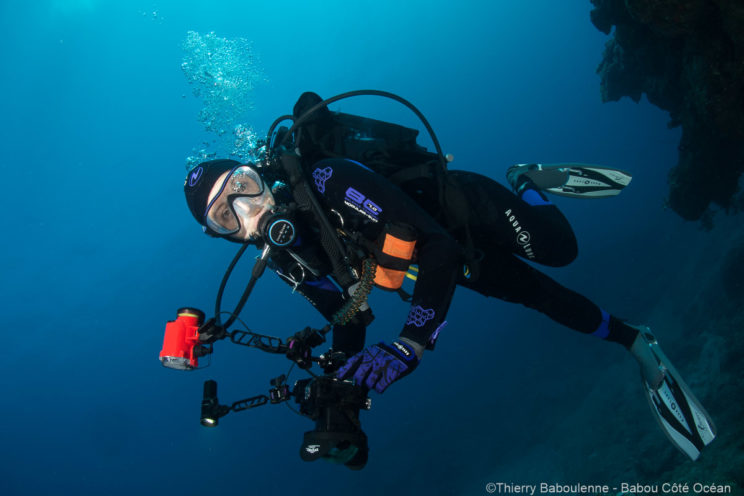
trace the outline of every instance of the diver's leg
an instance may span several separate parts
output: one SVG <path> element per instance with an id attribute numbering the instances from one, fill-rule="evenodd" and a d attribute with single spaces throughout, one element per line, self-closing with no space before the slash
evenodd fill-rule
<path id="1" fill-rule="evenodd" d="M 476 244 L 498 245 L 526 259 L 548 266 L 564 266 L 574 260 L 578 251 L 576 239 L 570 224 L 557 207 L 553 204 L 539 191 L 529 188 L 523 189 L 519 197 L 496 181 L 480 174 L 462 171 L 450 171 L 453 178 L 460 184 L 469 202 L 471 232 Z"/>
<path id="2" fill-rule="evenodd" d="M 620 343 L 629 350 L 638 335 L 638 330 L 624 323 L 599 307 L 587 298 L 559 284 L 548 276 L 508 253 L 495 249 L 487 252 L 480 264 L 480 272 L 476 281 L 462 279 L 457 283 L 487 296 L 496 297 L 509 302 L 519 303 L 542 313 L 559 323 L 579 332 L 592 335 L 608 341 Z"/>

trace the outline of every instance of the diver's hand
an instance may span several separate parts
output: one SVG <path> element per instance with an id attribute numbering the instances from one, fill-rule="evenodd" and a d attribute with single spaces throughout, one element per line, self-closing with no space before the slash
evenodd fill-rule
<path id="1" fill-rule="evenodd" d="M 337 375 L 341 380 L 353 377 L 358 385 L 362 385 L 381 393 L 395 381 L 409 374 L 415 369 L 419 362 L 416 352 L 410 345 L 399 340 L 389 345 L 382 343 L 371 346 L 350 358 L 343 367 L 338 370 Z"/>

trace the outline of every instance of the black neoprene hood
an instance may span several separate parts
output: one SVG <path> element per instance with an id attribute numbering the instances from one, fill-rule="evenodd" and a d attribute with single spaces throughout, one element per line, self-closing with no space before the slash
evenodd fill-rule
<path id="1" fill-rule="evenodd" d="M 235 160 L 223 159 L 219 159 L 201 163 L 190 171 L 187 176 L 184 185 L 184 190 L 187 203 L 192 214 L 199 224 L 206 226 L 206 220 L 204 216 L 207 205 L 208 196 L 216 180 L 223 174 L 241 164 Z"/>

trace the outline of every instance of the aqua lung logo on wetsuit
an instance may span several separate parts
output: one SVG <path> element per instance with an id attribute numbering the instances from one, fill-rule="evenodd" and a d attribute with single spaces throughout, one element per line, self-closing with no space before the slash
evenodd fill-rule
<path id="1" fill-rule="evenodd" d="M 531 236 L 529 232 L 523 229 L 518 219 L 512 214 L 512 210 L 508 209 L 505 213 L 508 222 L 512 227 L 516 234 L 516 241 L 518 245 L 522 247 L 527 257 L 532 260 L 535 260 L 535 255 L 531 247 Z"/>
<path id="2" fill-rule="evenodd" d="M 362 214 L 375 223 L 379 221 L 378 217 L 382 211 L 382 208 L 363 194 L 351 187 L 346 190 L 346 192 L 344 204 Z"/>

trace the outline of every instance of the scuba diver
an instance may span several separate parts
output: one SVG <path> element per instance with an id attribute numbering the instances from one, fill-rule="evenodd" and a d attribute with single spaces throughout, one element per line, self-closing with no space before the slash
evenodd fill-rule
<path id="1" fill-rule="evenodd" d="M 418 131 L 389 123 L 329 110 L 328 104 L 349 95 L 323 101 L 316 93 L 303 93 L 292 111 L 293 128 L 269 132 L 263 158 L 254 164 L 225 159 L 203 162 L 189 172 L 184 187 L 189 210 L 207 234 L 264 250 L 268 267 L 307 299 L 332 326 L 332 351 L 344 357 L 331 371 L 338 380 L 349 381 L 380 393 L 415 370 L 447 324 L 447 312 L 456 286 L 468 287 L 482 295 L 524 305 L 573 330 L 624 346 L 640 365 L 642 378 L 652 410 L 669 439 L 694 461 L 716 435 L 712 421 L 660 349 L 649 328 L 628 324 L 578 293 L 559 284 L 526 261 L 551 267 L 565 267 L 577 257 L 577 242 L 569 222 L 545 193 L 582 198 L 599 198 L 617 195 L 630 181 L 630 175 L 620 170 L 581 164 L 517 164 L 505 172 L 511 191 L 489 177 L 468 171 L 447 170 L 445 158 L 426 120 L 416 111 L 432 137 L 438 153 L 429 152 L 415 142 Z M 365 347 L 366 329 L 374 318 L 365 298 L 373 286 L 401 294 L 410 301 L 410 310 L 396 338 Z M 324 458 L 334 446 L 304 445 L 303 460 Z M 417 271 L 412 296 L 400 288 L 411 266 Z M 354 93 L 390 95 L 370 91 Z"/>

